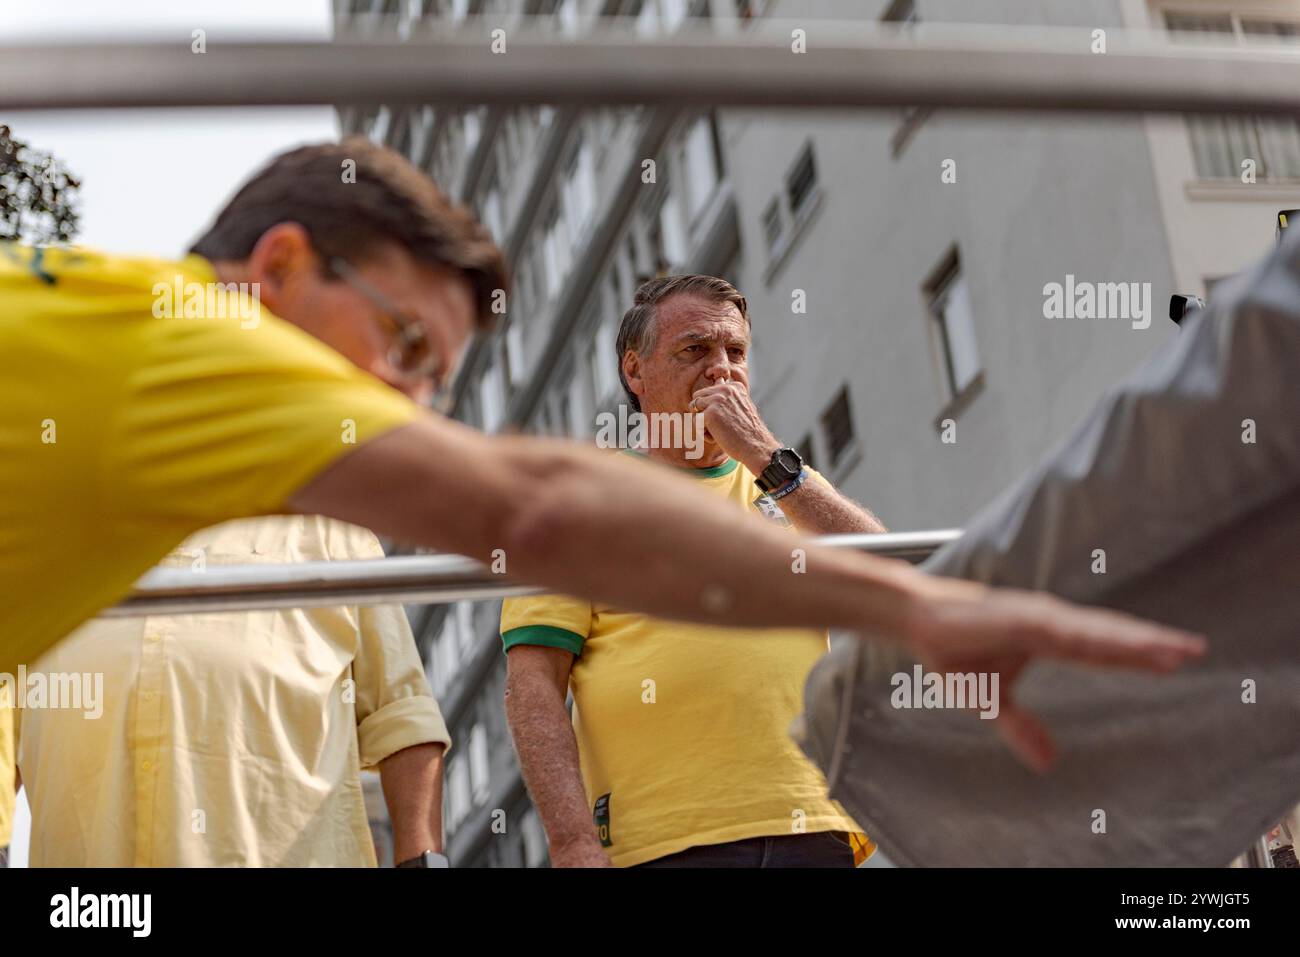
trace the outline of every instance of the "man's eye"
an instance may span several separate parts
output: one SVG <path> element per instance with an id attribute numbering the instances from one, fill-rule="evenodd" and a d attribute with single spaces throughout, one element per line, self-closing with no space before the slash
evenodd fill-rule
<path id="1" fill-rule="evenodd" d="M 744 358 L 745 352 L 744 350 L 738 347 L 734 347 L 729 351 L 732 355 L 738 358 Z"/>

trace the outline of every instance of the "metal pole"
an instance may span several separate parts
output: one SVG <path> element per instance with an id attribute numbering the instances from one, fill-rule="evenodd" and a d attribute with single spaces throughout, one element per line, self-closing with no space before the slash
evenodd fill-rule
<path id="1" fill-rule="evenodd" d="M 204 53 L 192 53 L 189 42 L 0 46 L 0 110 L 135 107 L 340 104 L 531 104 L 795 107 L 930 107 L 954 110 L 1002 110 L 1140 112 L 1300 113 L 1300 52 L 1276 44 L 1247 50 L 1112 42 L 1109 53 L 1092 53 L 1084 30 L 1065 46 L 1010 27 L 1000 29 L 996 44 L 981 30 L 940 41 L 883 32 L 855 38 L 810 27 L 806 53 L 793 52 L 790 35 L 755 31 L 733 36 L 690 32 L 660 41 L 614 32 L 563 42 L 519 32 L 506 38 L 506 53 L 492 53 L 489 36 L 445 38 L 432 42 L 213 42 Z"/>
<path id="2" fill-rule="evenodd" d="M 428 555 L 372 560 L 283 564 L 208 566 L 203 570 L 154 568 L 141 579 L 133 593 L 116 606 L 100 612 L 100 617 L 124 617 L 387 603 L 447 603 L 462 600 L 492 599 L 539 592 L 539 588 L 509 583 L 478 562 L 456 555 Z M 852 548 L 887 557 L 919 563 L 939 547 L 961 536 L 959 529 L 917 532 L 828 536 L 816 541 L 829 547 Z"/>

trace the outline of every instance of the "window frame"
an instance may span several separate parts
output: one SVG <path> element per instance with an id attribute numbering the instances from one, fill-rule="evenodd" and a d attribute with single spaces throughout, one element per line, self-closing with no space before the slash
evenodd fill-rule
<path id="1" fill-rule="evenodd" d="M 947 314 L 935 308 L 941 301 L 946 302 L 947 296 L 958 281 L 966 282 L 967 298 L 971 300 L 970 317 L 973 328 L 976 332 L 973 297 L 959 246 L 952 244 L 922 283 L 921 293 L 928 340 L 931 345 L 931 357 L 940 394 L 941 408 L 935 420 L 936 428 L 942 428 L 942 420 L 959 415 L 984 388 L 985 380 L 984 362 L 975 338 L 977 371 L 963 387 L 957 387 Z"/>

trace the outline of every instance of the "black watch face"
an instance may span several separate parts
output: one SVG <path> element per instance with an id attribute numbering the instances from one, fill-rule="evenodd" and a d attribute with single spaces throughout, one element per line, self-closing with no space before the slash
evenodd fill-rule
<path id="1" fill-rule="evenodd" d="M 802 463 L 799 456 L 792 449 L 782 449 L 777 452 L 776 463 L 791 477 L 797 476 L 802 466 Z"/>

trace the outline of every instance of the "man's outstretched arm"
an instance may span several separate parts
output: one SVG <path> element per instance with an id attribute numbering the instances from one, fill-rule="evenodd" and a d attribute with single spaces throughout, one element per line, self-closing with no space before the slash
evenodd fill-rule
<path id="1" fill-rule="evenodd" d="M 1191 635 L 1112 612 L 1075 607 L 1043 595 L 991 590 L 972 583 L 930 578 L 902 562 L 821 547 L 728 509 L 681 477 L 569 442 L 513 436 L 495 438 L 430 414 L 367 443 L 338 460 L 290 499 L 290 507 L 367 526 L 382 535 L 491 562 L 502 555 L 511 578 L 653 615 L 735 627 L 834 627 L 907 642 L 918 656 L 940 671 L 946 662 L 1018 672 L 1029 656 L 1048 656 L 1095 664 L 1169 670 L 1203 650 L 1203 642 Z M 1005 723 L 1023 757 L 1041 765 L 1050 759 L 1043 733 L 1010 706 L 1003 710 L 1026 723 Z"/>

